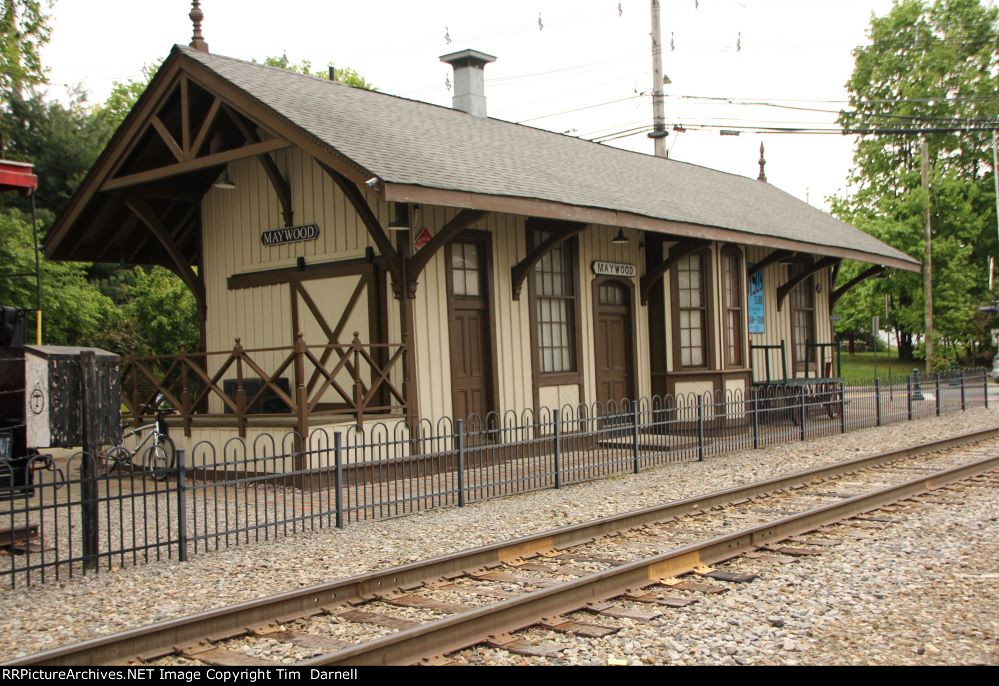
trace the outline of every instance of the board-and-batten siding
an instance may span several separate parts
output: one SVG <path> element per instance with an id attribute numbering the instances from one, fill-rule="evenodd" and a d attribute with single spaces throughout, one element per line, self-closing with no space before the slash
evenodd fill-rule
<path id="1" fill-rule="evenodd" d="M 518 413 L 533 405 L 532 395 L 529 303 L 526 287 L 519 302 L 512 299 L 511 267 L 526 254 L 526 240 L 523 217 L 492 213 L 469 228 L 490 233 L 492 316 L 490 322 L 494 339 L 498 384 L 495 395 L 501 412 L 513 411 Z M 421 274 L 414 305 L 416 366 L 419 371 L 420 415 L 433 418 L 452 416 L 452 407 L 450 346 L 445 253 L 447 247 L 436 253 Z M 457 209 L 423 206 L 415 215 L 414 237 L 425 226 L 432 235 L 457 214 Z"/>
<path id="2" fill-rule="evenodd" d="M 764 294 L 765 331 L 761 334 L 750 334 L 749 339 L 753 345 L 777 345 L 784 341 L 787 354 L 787 363 L 789 376 L 800 376 L 804 373 L 794 373 L 791 346 L 791 321 L 790 308 L 791 294 L 786 298 L 782 310 L 777 310 L 777 288 L 788 280 L 789 265 L 779 264 L 771 264 L 763 270 Z M 823 269 L 813 275 L 814 285 L 820 286 L 821 292 L 814 293 L 816 342 L 825 343 L 834 342 L 834 337 L 828 304 L 829 285 L 829 269 Z M 751 246 L 745 249 L 747 265 L 761 261 L 772 251 L 766 248 Z M 769 351 L 770 358 L 771 376 L 778 379 L 781 375 L 781 358 L 780 351 Z M 764 351 L 757 351 L 753 356 L 757 380 L 765 380 Z"/>
<path id="3" fill-rule="evenodd" d="M 202 204 L 203 240 L 207 310 L 206 345 L 208 351 L 231 351 L 237 337 L 245 349 L 291 346 L 293 341 L 289 286 L 281 284 L 229 291 L 226 278 L 235 274 L 295 266 L 298 256 L 304 256 L 308 264 L 360 258 L 371 243 L 366 230 L 350 203 L 311 157 L 294 148 L 273 153 L 277 165 L 291 185 L 295 225 L 316 223 L 321 230 L 317 240 L 265 247 L 260 240 L 261 232 L 283 226 L 281 205 L 261 164 L 252 158 L 229 163 L 228 170 L 236 188 L 231 190 L 210 189 Z M 343 306 L 357 282 L 357 276 L 343 279 L 307 281 L 306 288 L 324 309 L 328 323 L 335 326 Z M 368 342 L 367 298 L 362 297 L 339 342 L 349 343 L 355 330 L 364 342 Z M 307 344 L 326 344 L 326 337 L 303 305 L 300 322 Z M 264 370 L 274 370 L 287 353 L 273 352 L 254 355 Z M 388 206 L 368 191 L 365 196 L 381 221 L 387 222 Z M 210 357 L 210 369 L 216 369 L 225 356 Z M 222 411 L 221 401 L 213 401 L 211 411 Z"/>

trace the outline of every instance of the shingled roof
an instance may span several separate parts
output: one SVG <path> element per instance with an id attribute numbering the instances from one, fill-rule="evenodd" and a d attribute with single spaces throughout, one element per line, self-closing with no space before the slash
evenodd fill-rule
<path id="1" fill-rule="evenodd" d="M 205 69 L 312 140 L 382 181 L 386 200 L 422 202 L 544 216 L 554 216 L 669 233 L 804 250 L 821 255 L 844 257 L 916 271 L 920 264 L 906 254 L 764 182 L 691 164 L 632 152 L 502 120 L 474 116 L 453 109 L 353 87 L 177 45 L 170 56 L 195 73 Z"/>

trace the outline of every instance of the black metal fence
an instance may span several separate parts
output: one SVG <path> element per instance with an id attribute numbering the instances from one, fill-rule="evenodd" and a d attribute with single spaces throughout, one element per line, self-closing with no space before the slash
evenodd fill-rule
<path id="1" fill-rule="evenodd" d="M 704 460 L 716 455 L 911 420 L 988 405 L 986 371 L 971 370 L 918 381 L 905 377 L 857 385 L 834 383 L 795 383 L 753 388 L 750 394 L 676 396 L 474 418 L 467 421 L 423 422 L 416 437 L 403 422 L 371 424 L 336 434 L 317 428 L 305 439 L 295 434 L 231 440 L 222 445 L 199 443 L 187 454 L 177 451 L 178 463 L 162 481 L 140 467 L 101 474 L 100 463 L 84 471 L 82 453 L 63 460 L 44 455 L 0 467 L 0 546 L 0 571 L 11 587 L 171 558 L 182 560 L 209 551 L 284 537 L 295 533 L 480 501 L 495 497 L 584 482 L 673 462 Z"/>

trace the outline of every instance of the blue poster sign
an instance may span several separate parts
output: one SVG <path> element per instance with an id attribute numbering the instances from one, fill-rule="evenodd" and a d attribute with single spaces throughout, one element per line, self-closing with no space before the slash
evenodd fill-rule
<path id="1" fill-rule="evenodd" d="M 750 334 L 765 333 L 764 285 L 762 271 L 758 271 L 751 276 L 748 283 L 748 326 Z M 750 267 L 753 266 L 751 262 Z"/>

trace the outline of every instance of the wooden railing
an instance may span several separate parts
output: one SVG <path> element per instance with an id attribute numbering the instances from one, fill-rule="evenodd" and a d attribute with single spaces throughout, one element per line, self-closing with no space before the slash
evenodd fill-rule
<path id="1" fill-rule="evenodd" d="M 238 337 L 231 351 L 201 353 L 182 351 L 177 355 L 126 356 L 122 366 L 122 397 L 129 414 L 137 419 L 168 411 L 181 419 L 188 436 L 194 417 L 233 417 L 238 426 L 240 435 L 245 436 L 249 415 L 294 415 L 296 428 L 302 436 L 306 434 L 312 417 L 351 415 L 360 426 L 368 414 L 405 413 L 406 405 L 403 392 L 390 378 L 398 366 L 400 379 L 406 344 L 363 344 L 355 331 L 352 342 L 345 344 L 307 345 L 299 333 L 293 346 L 244 350 Z"/>

